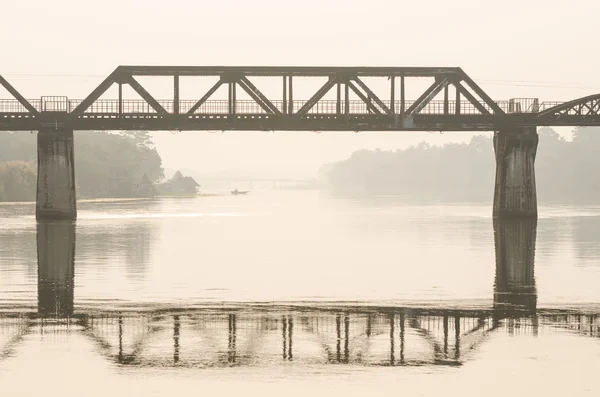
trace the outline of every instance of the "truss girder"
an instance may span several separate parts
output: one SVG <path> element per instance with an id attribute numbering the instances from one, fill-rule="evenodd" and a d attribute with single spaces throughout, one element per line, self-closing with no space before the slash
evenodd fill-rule
<path id="1" fill-rule="evenodd" d="M 83 130 L 106 128 L 117 129 L 176 129 L 189 130 L 219 129 L 326 130 L 385 131 L 412 130 L 483 131 L 515 126 L 555 125 L 560 126 L 583 126 L 600 125 L 600 94 L 592 95 L 555 106 L 539 112 L 535 110 L 528 113 L 505 113 L 500 102 L 495 102 L 460 68 L 424 67 L 253 67 L 202 66 L 119 66 L 82 101 L 62 114 L 57 111 L 42 111 L 37 104 L 40 100 L 28 101 L 0 75 L 0 85 L 15 99 L 9 99 L 13 110 L 0 110 L 0 130 L 39 130 L 40 123 L 59 122 Z M 212 76 L 217 81 L 197 100 L 180 100 L 180 80 L 182 76 Z M 137 80 L 137 76 L 165 76 L 173 78 L 173 95 L 169 101 L 159 101 Z M 306 101 L 294 97 L 294 92 L 304 91 L 292 85 L 292 77 L 327 78 L 326 82 Z M 255 77 L 283 77 L 283 98 L 273 97 L 258 89 L 254 82 Z M 434 78 L 434 82 L 413 102 L 406 101 L 405 84 L 412 77 Z M 121 88 L 123 84 L 131 86 L 148 106 L 140 113 L 136 104 L 126 107 Z M 229 85 L 230 93 L 226 107 L 220 105 L 202 106 L 214 99 L 216 91 L 225 83 Z M 253 101 L 252 106 L 236 112 L 235 88 L 238 84 Z M 387 78 L 390 95 L 387 101 L 380 91 L 382 86 L 371 85 L 368 78 Z M 114 84 L 119 84 L 119 99 L 105 100 L 106 92 Z M 336 85 L 337 100 L 322 102 Z M 358 98 L 359 107 L 352 107 L 348 96 L 350 92 Z M 449 88 L 455 91 L 457 100 L 449 101 Z M 113 104 L 96 104 L 100 98 Z M 400 81 L 400 89 L 396 91 L 395 81 Z M 300 79 L 293 79 L 296 85 L 302 84 Z"/>
<path id="2" fill-rule="evenodd" d="M 536 114 L 539 121 L 543 121 L 549 119 L 560 118 L 568 116 L 600 116 L 600 94 L 594 94 L 567 102 L 547 109 Z M 587 109 L 584 113 L 583 108 Z"/>

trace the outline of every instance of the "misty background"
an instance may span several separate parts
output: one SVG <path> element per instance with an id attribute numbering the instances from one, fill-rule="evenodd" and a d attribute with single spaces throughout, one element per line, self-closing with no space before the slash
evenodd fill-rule
<path id="1" fill-rule="evenodd" d="M 542 101 L 566 101 L 600 91 L 597 75 L 600 58 L 588 48 L 593 45 L 595 20 L 600 3 L 590 0 L 576 1 L 568 7 L 558 3 L 536 0 L 525 2 L 510 0 L 494 5 L 473 0 L 454 2 L 435 0 L 425 3 L 404 3 L 387 0 L 362 1 L 307 0 L 300 3 L 259 0 L 250 3 L 228 0 L 212 3 L 176 0 L 167 3 L 155 0 L 108 0 L 96 6 L 73 0 L 59 0 L 51 4 L 39 1 L 3 3 L 3 13 L 8 16 L 0 27 L 0 44 L 3 49 L 0 71 L 26 98 L 38 98 L 43 95 L 63 95 L 73 99 L 83 99 L 119 65 L 198 65 L 361 66 L 459 66 L 495 100 L 535 97 Z M 161 131 L 149 135 L 167 178 L 180 169 L 193 174 L 201 185 L 204 178 L 241 179 L 312 179 L 323 176 L 321 166 L 346 160 L 361 150 L 397 151 L 421 144 L 434 145 L 471 142 L 475 133 L 403 132 L 244 132 L 229 131 L 193 132 Z M 159 99 L 172 97 L 172 83 L 158 78 L 139 78 L 140 83 Z M 207 82 L 181 80 L 181 99 L 196 99 L 206 91 Z M 257 84 L 268 96 L 280 97 L 280 85 L 259 80 Z M 314 86 L 297 80 L 295 94 L 298 99 L 308 98 Z M 414 99 L 422 92 L 422 88 L 407 80 L 407 99 Z M 92 146 L 103 139 L 91 137 L 95 132 L 77 134 L 76 141 L 86 139 Z M 573 136 L 572 129 L 560 128 L 554 130 L 568 142 Z M 486 169 L 493 176 L 493 157 L 489 154 Z M 114 86 L 103 98 L 116 98 Z M 542 136 L 539 153 L 545 153 L 545 142 Z M 106 157 L 96 155 L 99 168 Z M 80 146 L 75 157 L 85 155 Z M 385 98 L 388 90 L 376 91 Z M 161 171 L 151 170 L 158 180 Z M 76 167 L 82 177 L 82 165 Z M 8 95 L 0 91 L 0 99 Z"/>

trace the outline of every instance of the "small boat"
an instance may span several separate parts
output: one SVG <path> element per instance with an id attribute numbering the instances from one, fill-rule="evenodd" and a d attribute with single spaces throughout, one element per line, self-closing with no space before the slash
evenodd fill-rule
<path id="1" fill-rule="evenodd" d="M 235 195 L 245 195 L 250 192 L 248 191 L 239 191 L 236 189 L 230 192 L 232 193 L 230 194 Z"/>

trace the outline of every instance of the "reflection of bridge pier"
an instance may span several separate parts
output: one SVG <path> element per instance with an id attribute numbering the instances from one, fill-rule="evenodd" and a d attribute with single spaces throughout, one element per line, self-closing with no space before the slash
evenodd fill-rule
<path id="1" fill-rule="evenodd" d="M 537 219 L 525 220 L 502 220 L 494 219 L 494 226 L 496 261 L 496 273 L 494 297 L 494 307 L 501 309 L 507 306 L 512 309 L 524 310 L 531 314 L 535 314 L 537 303 L 537 294 L 534 275 L 534 263 Z"/>
<path id="2" fill-rule="evenodd" d="M 60 317 L 69 317 L 73 315 L 74 297 L 74 267 L 75 245 L 75 223 L 70 221 L 57 221 L 53 222 L 38 222 L 37 229 L 38 275 L 38 311 L 40 315 L 45 316 L 50 315 Z"/>
<path id="3" fill-rule="evenodd" d="M 282 327 L 283 349 L 283 360 L 293 360 L 293 318 L 290 316 L 282 316 L 281 320 L 282 322 Z"/>

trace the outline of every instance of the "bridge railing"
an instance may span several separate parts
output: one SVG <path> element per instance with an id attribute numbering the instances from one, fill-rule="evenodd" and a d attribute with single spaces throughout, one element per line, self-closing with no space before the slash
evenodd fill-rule
<path id="1" fill-rule="evenodd" d="M 118 100 L 108 99 L 100 99 L 91 104 L 85 113 L 99 115 L 119 115 L 120 111 L 125 115 L 143 115 L 156 114 L 155 110 L 144 100 L 122 100 L 121 107 Z M 540 104 L 531 99 L 510 99 L 512 100 L 497 101 L 496 104 L 506 113 L 536 113 L 560 104 L 564 102 L 544 102 Z M 83 101 L 78 99 L 73 100 L 62 97 L 44 97 L 39 100 L 29 100 L 33 107 L 42 112 L 46 111 L 71 112 Z M 444 100 L 432 100 L 418 113 L 428 115 L 456 114 L 456 101 L 448 101 L 446 110 Z M 229 100 L 208 100 L 193 113 L 196 114 L 229 114 Z M 338 114 L 338 104 L 336 100 L 321 100 L 314 105 L 307 114 Z M 236 114 L 266 114 L 259 104 L 252 100 L 236 100 Z M 26 109 L 17 99 L 0 99 L 0 113 L 29 113 Z M 348 104 L 348 114 L 371 114 L 367 104 L 361 100 L 350 100 Z M 460 114 L 467 115 L 481 114 L 479 110 L 471 103 L 467 101 L 460 101 Z M 179 100 L 179 112 L 185 114 L 195 105 L 196 100 Z M 174 113 L 174 100 L 158 100 L 159 104 L 169 113 Z M 297 111 L 307 102 L 303 100 L 294 100 L 293 105 L 293 112 Z M 281 99 L 272 102 L 283 113 L 284 103 Z M 340 114 L 346 114 L 346 104 L 344 100 L 340 104 Z M 396 114 L 401 114 L 401 106 L 398 100 L 394 105 Z M 405 111 L 413 104 L 415 100 L 405 100 Z M 391 101 L 382 101 L 390 109 Z M 492 113 L 492 109 L 484 105 Z"/>
<path id="2" fill-rule="evenodd" d="M 29 112 L 18 100 L 14 99 L 0 99 L 0 113 L 27 113 Z M 41 100 L 33 100 L 29 101 L 33 107 L 40 111 L 41 108 Z"/>

